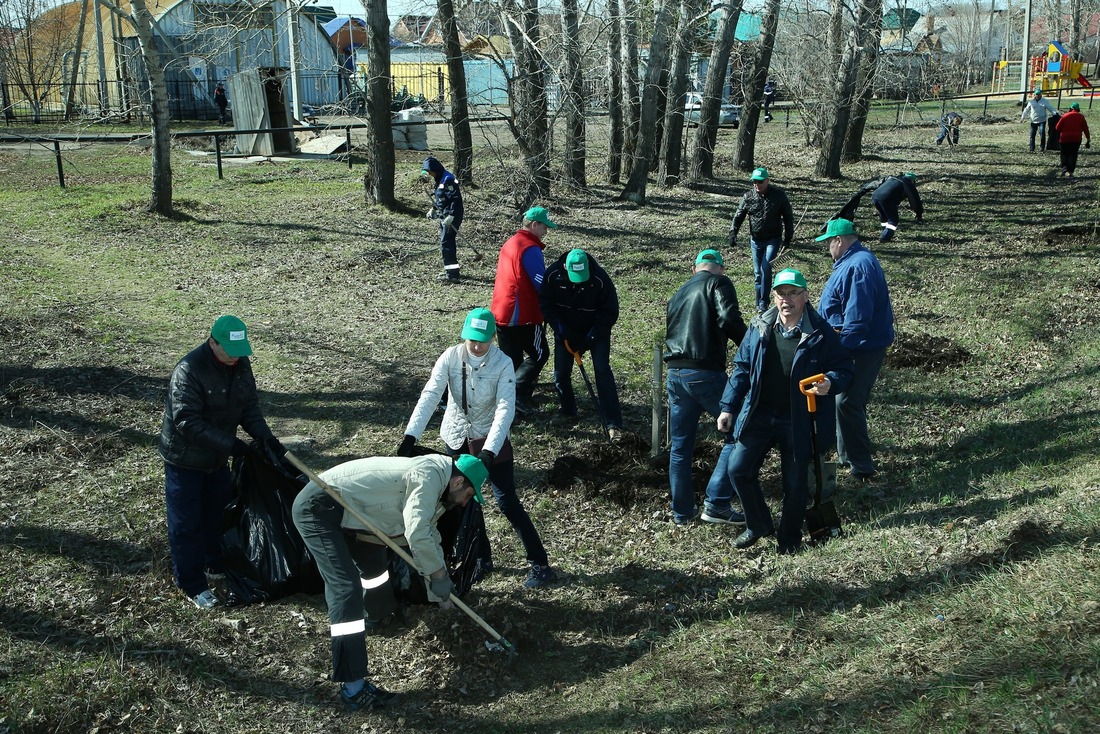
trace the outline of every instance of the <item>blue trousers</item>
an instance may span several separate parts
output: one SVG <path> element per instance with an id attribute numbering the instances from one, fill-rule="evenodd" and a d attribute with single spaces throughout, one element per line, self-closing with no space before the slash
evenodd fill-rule
<path id="1" fill-rule="evenodd" d="M 187 469 L 165 464 L 165 491 L 168 539 L 176 585 L 190 598 L 208 589 L 205 571 L 220 573 L 224 571 L 224 560 L 221 553 L 222 515 L 232 496 L 230 469 L 227 464 L 212 472 Z"/>
<path id="2" fill-rule="evenodd" d="M 608 427 L 622 427 L 621 407 L 618 396 L 614 375 L 610 366 L 610 336 L 593 344 L 589 353 L 600 409 Z M 572 374 L 575 360 L 565 347 L 565 339 L 556 335 L 554 354 L 554 383 L 559 396 L 561 412 L 567 415 L 577 415 L 577 404 L 572 382 Z"/>
<path id="3" fill-rule="evenodd" d="M 1035 148 L 1035 140 L 1037 132 L 1039 137 L 1040 151 L 1045 150 L 1046 146 L 1046 121 L 1038 123 L 1034 122 L 1030 123 L 1029 151 L 1034 152 Z"/>
<path id="4" fill-rule="evenodd" d="M 852 473 L 872 474 L 875 470 L 869 435 L 866 409 L 871 391 L 883 365 L 886 349 L 860 352 L 852 352 L 855 367 L 853 379 L 845 392 L 836 394 L 837 442 L 838 457 L 841 464 L 850 465 Z"/>
<path id="5" fill-rule="evenodd" d="M 672 511 L 674 518 L 681 521 L 690 520 L 697 512 L 692 479 L 692 463 L 699 421 L 704 411 L 717 418 L 720 410 L 719 403 L 728 378 L 724 371 L 677 368 L 669 368 L 667 380 L 667 390 L 670 409 L 670 446 L 669 473 Z"/>
<path id="6" fill-rule="evenodd" d="M 808 461 L 796 458 L 790 415 L 780 415 L 758 406 L 753 415 L 743 429 L 729 459 L 730 478 L 741 500 L 747 528 L 760 535 L 767 535 L 773 532 L 774 526 L 771 513 L 764 496 L 759 479 L 760 470 L 770 449 L 776 446 L 780 451 L 783 497 L 783 510 L 777 538 L 780 547 L 798 547 L 801 543 L 803 522 L 808 499 Z"/>
<path id="7" fill-rule="evenodd" d="M 455 270 L 459 269 L 459 264 L 457 254 L 457 233 L 462 221 L 461 218 L 456 217 L 450 226 L 443 226 L 441 221 L 440 223 L 441 235 L 440 242 L 441 252 L 445 270 Z"/>
<path id="8" fill-rule="evenodd" d="M 750 243 L 753 263 L 756 307 L 758 312 L 762 312 L 771 306 L 770 294 L 771 290 L 772 270 L 770 262 L 778 254 L 782 241 L 779 237 L 766 240 L 760 240 L 750 237 Z"/>

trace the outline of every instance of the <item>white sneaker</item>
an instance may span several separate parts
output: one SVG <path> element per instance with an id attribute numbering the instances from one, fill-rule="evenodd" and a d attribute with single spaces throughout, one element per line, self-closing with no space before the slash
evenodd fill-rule
<path id="1" fill-rule="evenodd" d="M 614 444 L 621 443 L 623 434 L 621 429 L 616 427 L 612 427 L 608 429 L 608 434 L 610 442 Z"/>
<path id="2" fill-rule="evenodd" d="M 220 601 L 212 591 L 208 589 L 195 596 L 191 599 L 195 606 L 200 609 L 207 610 L 219 605 Z"/>

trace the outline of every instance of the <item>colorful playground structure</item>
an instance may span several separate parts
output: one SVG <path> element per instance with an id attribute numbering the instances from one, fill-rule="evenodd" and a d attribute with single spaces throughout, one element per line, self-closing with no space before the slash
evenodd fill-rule
<path id="1" fill-rule="evenodd" d="M 1059 41 L 1051 40 L 1044 54 L 1029 58 L 1028 89 L 1041 90 L 1047 95 L 1060 90 L 1071 90 L 1076 87 L 1090 91 L 1094 85 L 1082 73 L 1084 62 L 1074 59 Z M 991 91 L 1005 91 L 1006 87 L 1010 89 L 1016 84 L 1020 77 L 1018 66 L 1022 62 L 1002 60 L 994 63 L 994 71 Z"/>

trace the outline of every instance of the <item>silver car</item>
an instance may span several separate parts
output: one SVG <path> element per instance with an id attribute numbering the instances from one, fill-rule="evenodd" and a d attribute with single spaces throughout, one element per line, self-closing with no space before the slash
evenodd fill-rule
<path id="1" fill-rule="evenodd" d="M 702 94 L 695 92 L 688 92 L 685 98 L 685 119 L 692 123 L 699 123 L 703 98 Z M 736 129 L 739 124 L 740 106 L 728 103 L 722 103 L 719 112 L 719 125 L 731 126 Z"/>

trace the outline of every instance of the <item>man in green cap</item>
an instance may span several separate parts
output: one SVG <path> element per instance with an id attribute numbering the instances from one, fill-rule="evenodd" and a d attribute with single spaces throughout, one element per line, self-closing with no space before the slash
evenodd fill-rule
<path id="1" fill-rule="evenodd" d="M 577 416 L 577 404 L 571 381 L 575 354 L 591 353 L 600 410 L 612 441 L 621 440 L 622 416 L 614 375 L 610 366 L 611 331 L 618 318 L 619 306 L 616 288 L 608 275 L 590 254 L 580 248 L 564 254 L 547 269 L 543 286 L 540 291 L 540 306 L 546 321 L 555 333 L 554 381 L 560 402 L 559 415 L 569 421 Z"/>
<path id="2" fill-rule="evenodd" d="M 669 424 L 670 446 L 669 470 L 672 520 L 677 525 L 690 525 L 698 515 L 692 478 L 692 466 L 699 419 L 704 410 L 717 418 L 719 400 L 726 378 L 727 341 L 739 344 L 746 331 L 733 284 L 725 274 L 724 258 L 717 250 L 709 249 L 697 253 L 692 270 L 693 276 L 668 300 L 664 360 L 667 366 L 667 388 L 670 416 Z M 727 498 L 726 507 L 708 507 L 703 521 L 721 523 L 742 521 L 729 506 Z M 716 469 L 710 481 L 728 484 L 725 473 Z M 713 493 L 727 497 L 732 496 L 732 486 L 714 488 Z M 729 453 L 726 446 L 720 455 L 718 465 L 723 467 Z"/>
<path id="3" fill-rule="evenodd" d="M 1036 135 L 1038 134 L 1041 153 L 1046 150 L 1046 124 L 1049 117 L 1057 114 L 1057 110 L 1044 98 L 1040 89 L 1035 89 L 1032 98 L 1023 107 L 1020 119 L 1021 123 L 1026 119 L 1030 119 L 1029 151 L 1034 153 Z"/>
<path id="4" fill-rule="evenodd" d="M 846 389 L 836 391 L 837 442 L 840 465 L 849 467 L 852 477 L 860 481 L 870 481 L 876 472 L 869 435 L 866 409 L 872 389 L 882 367 L 887 349 L 894 341 L 894 316 L 886 278 L 878 259 L 860 243 L 854 224 L 844 218 L 829 221 L 825 233 L 815 239 L 826 243 L 834 263 L 832 273 L 821 294 L 818 311 L 840 336 L 841 343 L 853 355 L 855 375 Z"/>
<path id="5" fill-rule="evenodd" d="M 800 271 L 787 269 L 776 274 L 773 283 L 773 307 L 753 320 L 733 360 L 734 367 L 721 398 L 717 429 L 728 433 L 735 445 L 728 463 L 729 477 L 741 501 L 747 529 L 734 540 L 735 547 L 744 549 L 777 532 L 758 477 L 770 448 L 777 447 L 780 454 L 784 506 L 778 530 L 778 551 L 782 554 L 798 552 L 802 546 L 802 526 L 808 499 L 808 472 L 813 456 L 808 402 L 799 389 L 799 381 L 823 373 L 825 377 L 811 386 L 817 402 L 818 437 L 832 437 L 834 413 L 831 394 L 846 388 L 852 377 L 852 360 L 831 326 L 810 305 L 806 280 Z M 832 445 L 828 438 L 818 449 L 821 454 Z"/>
<path id="6" fill-rule="evenodd" d="M 244 456 L 250 447 L 236 435 L 238 426 L 280 458 L 287 452 L 273 435 L 259 408 L 255 379 L 248 356 L 252 354 L 246 325 L 236 316 L 223 315 L 214 322 L 208 338 L 179 361 L 171 374 L 159 443 L 159 454 L 164 461 L 168 538 L 176 585 L 201 609 L 210 609 L 221 601 L 209 587 L 224 582 L 224 559 L 221 553 L 222 513 L 231 496 L 231 477 L 227 458 Z"/>
<path id="7" fill-rule="evenodd" d="M 398 456 L 411 456 L 415 445 L 435 413 L 445 390 L 449 396 L 439 432 L 449 454 L 469 453 L 477 456 L 487 467 L 496 503 L 522 541 L 530 567 L 524 583 L 526 588 L 538 588 L 557 580 L 541 538 L 517 494 L 514 470 L 514 455 L 509 433 L 514 415 L 516 383 L 511 360 L 491 342 L 499 331 L 493 314 L 486 308 L 475 308 L 467 315 L 461 333 L 462 342 L 449 348 L 438 358 L 409 420 L 398 452 Z M 482 545 L 477 579 L 494 567 L 487 539 Z"/>
<path id="8" fill-rule="evenodd" d="M 1082 138 L 1085 138 L 1085 147 L 1089 148 L 1091 140 L 1089 128 L 1086 119 L 1080 111 L 1080 106 L 1079 102 L 1073 102 L 1068 110 L 1058 121 L 1055 126 L 1059 136 L 1061 165 L 1061 176 L 1073 177 L 1077 164 Z"/>
<path id="9" fill-rule="evenodd" d="M 380 457 L 351 460 L 319 474 L 322 480 L 337 490 L 343 503 L 399 544 L 408 547 L 418 572 L 425 578 L 429 600 L 438 602 L 443 609 L 451 609 L 450 597 L 453 586 L 445 560 L 436 523 L 448 508 L 466 505 L 471 498 L 483 503 L 481 488 L 489 475 L 483 463 L 470 454 L 453 457 L 437 454 L 412 458 Z M 332 680 L 342 684 L 338 695 L 350 711 L 378 709 L 392 704 L 399 695 L 370 683 L 366 645 L 365 590 L 388 576 L 388 547 L 320 486 L 310 481 L 297 496 L 292 509 L 293 520 L 324 581 L 331 636 L 333 667 Z"/>
<path id="10" fill-rule="evenodd" d="M 521 417 L 533 412 L 533 393 L 542 369 L 549 357 L 549 349 L 544 320 L 539 303 L 539 294 L 545 277 L 544 240 L 549 230 L 557 228 L 557 224 L 551 221 L 548 210 L 538 205 L 526 211 L 520 229 L 504 243 L 499 254 L 490 309 L 494 315 L 499 330 L 498 341 L 501 350 L 512 359 L 516 380 L 516 411 Z"/>
<path id="11" fill-rule="evenodd" d="M 731 249 L 735 247 L 739 229 L 747 217 L 749 224 L 751 253 L 754 273 L 756 307 L 759 314 L 768 308 L 768 294 L 771 277 L 771 263 L 783 248 L 789 246 L 793 237 L 794 224 L 792 208 L 784 189 L 770 183 L 770 176 L 767 168 L 757 167 L 750 176 L 752 188 L 744 194 L 731 222 L 729 233 L 728 244 Z"/>

